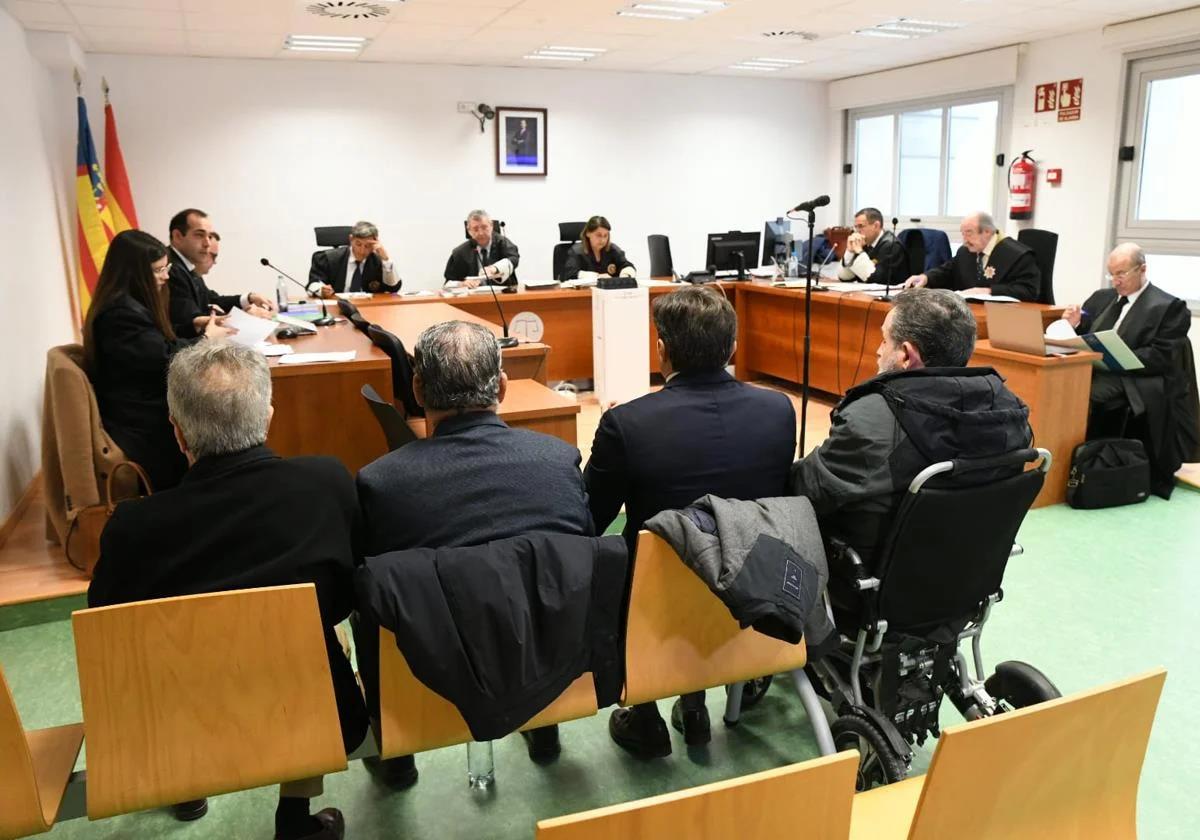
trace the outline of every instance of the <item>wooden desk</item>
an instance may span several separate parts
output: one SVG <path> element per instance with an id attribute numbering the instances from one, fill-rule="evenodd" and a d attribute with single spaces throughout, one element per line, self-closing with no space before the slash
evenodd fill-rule
<path id="1" fill-rule="evenodd" d="M 423 306 L 396 306 L 374 305 L 362 312 L 365 319 L 398 336 L 410 354 L 421 332 L 433 325 L 455 319 L 484 325 L 499 337 L 503 331 L 499 325 L 459 306 L 459 298 L 453 306 L 442 299 L 418 298 L 402 298 L 392 295 L 378 295 L 377 298 L 390 298 L 394 302 L 406 300 L 429 301 Z M 526 342 L 515 347 L 502 349 L 503 365 L 511 380 L 532 379 L 545 385 L 547 381 L 547 357 L 551 347 L 539 342 Z"/>
<path id="2" fill-rule="evenodd" d="M 1093 360 L 1101 358 L 1097 353 L 1081 353 L 1065 356 L 1037 356 L 993 348 L 988 340 L 979 340 L 971 360 L 971 365 L 992 366 L 1004 377 L 1010 389 L 1029 406 L 1035 446 L 1046 448 L 1051 452 L 1053 461 L 1044 486 L 1033 507 L 1064 502 L 1066 498 L 1066 485 L 1073 449 L 1085 439 Z"/>
<path id="3" fill-rule="evenodd" d="M 328 455 L 339 458 L 352 473 L 388 451 L 385 437 L 360 393 L 362 385 L 369 384 L 386 400 L 393 400 L 390 358 L 347 322 L 319 328 L 317 334 L 305 334 L 298 338 L 276 341 L 292 346 L 297 353 L 356 350 L 356 358 L 350 361 L 292 365 L 280 364 L 278 358 L 269 359 L 272 377 L 274 414 L 266 444 L 281 456 Z"/>
<path id="4" fill-rule="evenodd" d="M 499 407 L 498 415 L 510 426 L 528 429 L 557 437 L 573 446 L 577 446 L 577 416 L 581 410 L 578 402 L 566 398 L 533 379 L 510 379 L 505 399 Z M 426 418 L 412 418 L 408 422 L 411 429 L 421 438 L 427 437 Z"/>

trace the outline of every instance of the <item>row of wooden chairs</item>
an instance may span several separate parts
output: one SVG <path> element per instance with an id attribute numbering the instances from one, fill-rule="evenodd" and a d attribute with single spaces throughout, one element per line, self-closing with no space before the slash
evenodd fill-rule
<path id="1" fill-rule="evenodd" d="M 94 819 L 343 770 L 347 767 L 313 585 L 301 585 L 190 596 L 79 611 L 73 617 L 84 723 L 25 734 L 6 684 L 0 702 L 0 837 L 19 837 L 48 830 L 55 821 L 84 815 Z M 660 538 L 641 534 L 627 626 L 625 704 L 635 704 L 804 667 L 806 650 L 738 627 L 723 606 Z M 383 630 L 380 649 L 380 735 L 377 752 L 386 758 L 470 741 L 469 731 L 455 707 L 414 679 L 390 634 Z M 598 713 L 589 675 L 585 674 L 525 727 L 569 721 Z M 1102 728 L 1106 744 L 1137 726 L 1127 719 Z M 85 730 L 87 741 L 87 771 L 71 774 Z"/>
<path id="2" fill-rule="evenodd" d="M 939 739 L 927 774 L 855 795 L 859 753 L 852 751 L 684 791 L 538 822 L 536 840 L 606 840 L 613 837 L 646 838 L 682 836 L 699 840 L 765 840 L 793 836 L 840 840 L 940 840 L 969 837 L 975 840 L 1082 840 L 1135 838 L 1138 783 L 1150 732 L 1166 673 L 1159 669 L 1111 685 L 996 716 L 946 728 Z"/>

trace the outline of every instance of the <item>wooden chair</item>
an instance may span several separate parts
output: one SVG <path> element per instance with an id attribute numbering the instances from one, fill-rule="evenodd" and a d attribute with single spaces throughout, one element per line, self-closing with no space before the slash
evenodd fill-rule
<path id="1" fill-rule="evenodd" d="M 24 730 L 5 676 L 0 668 L 0 799 L 0 837 L 15 838 L 46 832 L 53 826 L 83 740 L 83 724 L 73 724 L 32 731 Z"/>
<path id="2" fill-rule="evenodd" d="M 380 629 L 380 757 L 387 758 L 430 750 L 452 745 L 469 743 L 473 740 L 467 725 L 455 706 L 420 682 L 412 673 L 391 631 Z M 592 716 L 598 712 L 592 673 L 583 673 L 550 705 L 519 729 L 526 730 Z"/>
<path id="3" fill-rule="evenodd" d="M 802 668 L 807 660 L 805 644 L 792 645 L 750 629 L 742 630 L 723 604 L 690 569 L 685 566 L 667 542 L 644 530 L 639 536 L 626 633 L 626 681 L 621 703 L 633 705 Z"/>
<path id="4" fill-rule="evenodd" d="M 74 612 L 73 621 L 87 748 L 87 813 L 93 819 L 338 771 L 347 767 L 314 585 L 304 584 L 146 601 Z"/>
<path id="5" fill-rule="evenodd" d="M 1161 668 L 1137 677 L 982 720 L 949 727 L 940 735 L 928 774 L 857 795 L 854 802 L 851 837 L 874 840 L 970 837 L 976 840 L 1011 838 L 1057 840 L 1136 838 L 1136 806 L 1138 783 L 1152 724 L 1166 674 Z"/>
<path id="6" fill-rule="evenodd" d="M 664 795 L 538 822 L 536 840 L 607 840 L 611 838 L 653 838 L 684 837 L 694 840 L 774 840 L 788 836 L 837 840 L 848 837 L 858 758 L 856 750 Z"/>

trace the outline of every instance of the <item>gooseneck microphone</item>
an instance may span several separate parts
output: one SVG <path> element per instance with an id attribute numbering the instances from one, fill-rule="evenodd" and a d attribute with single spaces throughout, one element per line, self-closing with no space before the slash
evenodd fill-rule
<path id="1" fill-rule="evenodd" d="M 270 268 L 302 288 L 306 294 L 310 294 L 308 288 L 302 283 L 273 264 L 265 256 L 259 260 L 262 265 Z M 311 322 L 317 326 L 330 326 L 335 324 L 335 319 L 328 315 L 325 305 L 324 299 L 317 295 L 321 305 L 322 317 Z"/>
<path id="2" fill-rule="evenodd" d="M 808 201 L 802 202 L 793 208 L 791 212 L 811 212 L 817 208 L 830 205 L 830 197 L 827 195 L 822 195 Z"/>
<path id="3" fill-rule="evenodd" d="M 489 282 L 483 262 L 481 247 L 477 245 L 475 250 L 480 267 L 480 274 L 490 291 L 502 322 L 503 334 L 497 341 L 500 348 L 510 348 L 518 346 L 519 340 L 509 335 L 509 326 L 493 284 Z"/>

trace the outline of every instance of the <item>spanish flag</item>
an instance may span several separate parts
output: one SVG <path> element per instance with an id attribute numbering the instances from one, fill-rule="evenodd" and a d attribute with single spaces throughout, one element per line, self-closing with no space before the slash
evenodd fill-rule
<path id="1" fill-rule="evenodd" d="M 105 85 L 105 152 L 104 171 L 109 192 L 109 200 L 116 210 L 123 214 L 130 227 L 135 228 L 139 227 L 133 200 L 131 188 L 120 145 L 112 106 L 107 99 L 107 85 Z"/>
<path id="2" fill-rule="evenodd" d="M 116 234 L 131 227 L 120 207 L 108 202 L 106 185 L 100 167 L 92 138 L 84 99 L 80 95 L 77 99 L 78 132 L 76 182 L 77 196 L 77 232 L 79 249 L 80 317 L 84 317 L 90 304 L 109 243 Z"/>

